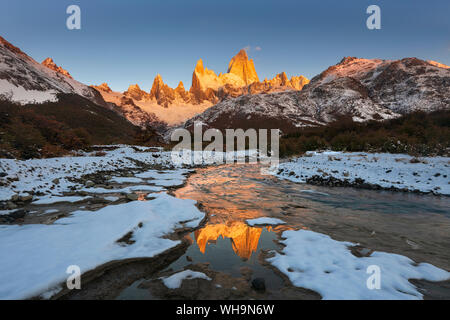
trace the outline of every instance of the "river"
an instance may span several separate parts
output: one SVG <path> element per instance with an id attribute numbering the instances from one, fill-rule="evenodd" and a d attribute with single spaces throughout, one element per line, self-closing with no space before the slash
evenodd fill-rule
<path id="1" fill-rule="evenodd" d="M 251 269 L 253 278 L 264 278 L 268 292 L 276 292 L 286 286 L 287 280 L 282 278 L 278 272 L 263 262 L 262 253 L 268 250 L 277 250 L 281 248 L 277 241 L 285 230 L 302 228 L 326 234 L 336 240 L 353 242 L 374 250 L 402 254 L 418 262 L 427 262 L 450 271 L 450 198 L 397 192 L 364 190 L 349 188 L 332 188 L 297 184 L 268 175 L 262 175 L 258 166 L 245 164 L 233 164 L 199 169 L 190 176 L 185 186 L 173 192 L 179 198 L 197 200 L 201 209 L 209 215 L 205 225 L 187 236 L 190 244 L 185 253 L 165 269 L 168 270 L 182 270 L 185 266 L 195 263 L 207 263 L 212 270 L 226 273 L 234 277 L 239 277 L 243 267 Z M 138 288 L 140 280 L 119 294 L 119 299 L 144 299 L 153 298 L 149 291 Z M 278 226 L 250 227 L 244 221 L 259 217 L 272 217 L 282 219 L 286 224 Z"/>

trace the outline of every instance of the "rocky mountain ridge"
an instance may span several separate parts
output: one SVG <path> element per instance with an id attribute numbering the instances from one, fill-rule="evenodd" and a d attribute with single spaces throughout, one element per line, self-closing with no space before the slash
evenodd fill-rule
<path id="1" fill-rule="evenodd" d="M 53 59 L 49 57 L 45 59 L 41 64 L 45 66 L 70 78 L 73 79 L 73 78 L 69 73 L 69 72 L 61 67 L 56 65 L 53 60 Z"/>
<path id="2" fill-rule="evenodd" d="M 155 77 L 150 92 L 143 91 L 138 84 L 131 85 L 124 93 L 115 92 L 115 97 L 111 97 L 111 92 L 105 91 L 102 86 L 94 86 L 102 95 L 105 101 L 118 103 L 117 96 L 122 95 L 133 100 L 134 104 L 146 112 L 155 113 L 159 119 L 171 125 L 179 124 L 192 117 L 204 111 L 213 105 L 225 99 L 236 97 L 247 94 L 267 93 L 291 90 L 300 90 L 310 81 L 302 76 L 294 76 L 289 80 L 285 72 L 276 75 L 273 79 L 260 82 L 252 59 L 249 59 L 245 50 L 241 50 L 236 56 L 231 59 L 228 66 L 227 73 L 217 75 L 214 71 L 205 67 L 202 59 L 198 60 L 192 75 L 192 85 L 189 90 L 185 89 L 183 82 L 179 82 L 178 86 L 174 89 L 165 84 L 160 73 Z"/>
<path id="3" fill-rule="evenodd" d="M 99 105 L 107 105 L 98 91 L 73 79 L 67 71 L 57 66 L 50 57 L 40 64 L 0 36 L 0 98 L 19 104 L 40 103 L 50 101 L 54 102 L 58 101 L 58 94 L 77 94 Z"/>
<path id="4" fill-rule="evenodd" d="M 380 120 L 394 118 L 413 111 L 432 111 L 450 108 L 450 70 L 416 58 L 407 58 L 399 60 L 364 59 L 352 57 L 346 57 L 337 64 L 330 67 L 315 77 L 300 91 L 290 91 L 266 94 L 246 95 L 233 99 L 227 99 L 210 108 L 203 113 L 187 121 L 183 127 L 192 128 L 194 121 L 200 121 L 207 126 L 220 129 L 231 128 L 281 128 L 283 132 L 292 132 L 301 127 L 323 125 L 333 121 L 342 116 L 350 116 L 356 121 Z"/>

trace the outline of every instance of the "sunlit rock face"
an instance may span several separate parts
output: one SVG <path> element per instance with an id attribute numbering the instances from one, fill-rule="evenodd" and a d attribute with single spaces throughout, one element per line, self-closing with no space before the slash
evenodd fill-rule
<path id="1" fill-rule="evenodd" d="M 219 237 L 228 238 L 231 240 L 232 247 L 235 253 L 241 258 L 245 260 L 249 260 L 253 252 L 256 252 L 259 240 L 262 232 L 262 228 L 257 228 L 251 227 L 242 222 L 235 221 L 228 224 L 221 224 L 207 225 L 205 228 L 195 231 L 195 238 L 200 251 L 205 254 L 206 246 L 210 243 L 214 243 Z"/>
<path id="2" fill-rule="evenodd" d="M 112 91 L 111 89 L 107 83 L 102 83 L 101 85 L 95 86 L 91 86 L 94 88 L 98 90 L 98 91 L 102 91 L 107 93 L 111 93 Z"/>
<path id="3" fill-rule="evenodd" d="M 133 84 L 135 85 L 130 85 L 127 91 L 124 92 L 124 95 L 135 100 L 148 100 L 150 97 L 150 95 L 141 89 L 138 84 Z"/>
<path id="4" fill-rule="evenodd" d="M 309 79 L 301 75 L 299 76 L 293 76 L 290 81 L 291 86 L 296 90 L 301 90 L 305 85 L 309 83 Z"/>
<path id="5" fill-rule="evenodd" d="M 255 82 L 248 86 L 248 93 L 250 94 L 267 93 L 280 92 L 292 90 L 302 90 L 305 85 L 309 83 L 309 81 L 306 77 L 302 76 L 294 76 L 289 80 L 285 72 L 281 72 L 283 73 L 277 74 L 272 80 L 265 79 L 261 82 Z M 241 94 L 229 94 L 233 97 L 237 97 Z"/>
<path id="6" fill-rule="evenodd" d="M 446 69 L 450 69 L 450 66 L 444 64 L 431 60 L 427 60 L 428 63 L 437 67 L 443 68 Z"/>
<path id="7" fill-rule="evenodd" d="M 47 67 L 48 68 L 53 70 L 70 78 L 73 79 L 69 72 L 61 67 L 56 65 L 53 60 L 52 58 L 46 58 L 41 64 Z"/>
<path id="8" fill-rule="evenodd" d="M 171 104 L 176 98 L 176 94 L 175 90 L 171 88 L 163 82 L 161 75 L 158 74 L 155 78 L 150 92 L 150 96 L 149 98 L 156 101 L 159 105 L 166 107 Z"/>
<path id="9" fill-rule="evenodd" d="M 266 93 L 293 90 L 300 90 L 310 81 L 303 76 L 293 77 L 289 80 L 285 72 L 280 73 L 270 80 L 260 81 L 255 68 L 253 60 L 249 59 L 246 51 L 243 48 L 238 54 L 231 59 L 228 68 L 227 73 L 217 75 L 214 71 L 205 67 L 202 58 L 198 61 L 193 73 L 192 80 L 192 85 L 189 92 L 192 96 L 192 100 L 198 103 L 206 100 L 212 103 L 216 103 L 228 97 L 236 97 L 248 94 Z"/>
<path id="10" fill-rule="evenodd" d="M 239 78 L 243 80 L 246 85 L 248 85 L 255 82 L 259 82 L 259 79 L 255 69 L 255 67 L 252 59 L 250 60 L 248 59 L 247 52 L 242 48 L 236 56 L 232 58 L 229 64 L 228 70 L 227 72 L 231 74 L 237 75 Z"/>

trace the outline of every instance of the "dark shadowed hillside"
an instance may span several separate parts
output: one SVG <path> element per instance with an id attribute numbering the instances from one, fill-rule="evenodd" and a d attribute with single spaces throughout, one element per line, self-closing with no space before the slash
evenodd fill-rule
<path id="1" fill-rule="evenodd" d="M 329 149 L 336 151 L 352 151 L 357 152 L 361 151 L 399 153 L 406 153 L 414 155 L 448 155 L 450 151 L 450 110 L 439 110 L 430 113 L 419 111 L 404 115 L 398 118 L 382 121 L 355 122 L 349 117 L 344 117 L 325 126 L 304 128 L 284 136 L 280 139 L 280 155 L 285 156 L 297 155 L 310 150 Z"/>
<path id="2" fill-rule="evenodd" d="M 37 105 L 18 105 L 5 101 L 0 101 L 0 157 L 7 157 L 14 156 L 24 158 L 53 156 L 61 154 L 66 150 L 79 149 L 94 144 L 133 143 L 139 129 L 115 112 L 92 102 L 78 95 L 72 94 L 60 94 L 57 102 L 48 102 Z"/>

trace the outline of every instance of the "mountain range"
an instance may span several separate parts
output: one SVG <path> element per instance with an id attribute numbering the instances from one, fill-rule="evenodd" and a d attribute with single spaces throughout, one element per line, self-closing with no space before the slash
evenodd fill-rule
<path id="1" fill-rule="evenodd" d="M 24 105 L 33 106 L 38 113 L 41 105 L 53 104 L 61 108 L 67 107 L 67 101 L 74 101 L 86 117 L 94 117 L 99 126 L 112 127 L 112 122 L 119 127 L 127 126 L 126 135 L 139 128 L 155 128 L 159 133 L 178 126 L 190 128 L 195 121 L 200 121 L 207 126 L 221 129 L 230 128 L 281 128 L 282 132 L 291 132 L 306 126 L 320 126 L 333 121 L 342 116 L 350 116 L 356 121 L 391 119 L 416 110 L 431 111 L 450 108 L 450 67 L 437 62 L 410 58 L 395 60 L 367 59 L 347 57 L 316 76 L 310 81 L 301 75 L 288 78 L 285 72 L 279 73 L 272 79 L 259 80 L 253 60 L 248 58 L 246 50 L 241 50 L 229 61 L 227 72 L 218 74 L 206 67 L 201 59 L 196 63 L 192 76 L 192 84 L 188 91 L 181 81 L 176 88 L 169 87 L 158 73 L 149 92 L 142 90 L 138 84 L 133 84 L 124 92 L 114 92 L 106 83 L 91 86 L 75 81 L 68 71 L 59 66 L 49 57 L 40 64 L 0 36 L 0 99 L 5 106 L 8 102 L 13 109 Z M 114 132 L 111 136 L 117 135 L 119 142 L 121 134 Z M 69 120 L 65 120 L 68 126 L 72 125 Z M 87 130 L 95 130 L 87 126 Z"/>
<path id="2" fill-rule="evenodd" d="M 241 50 L 238 54 L 231 59 L 226 73 L 217 74 L 204 66 L 202 59 L 198 60 L 192 75 L 192 84 L 189 90 L 185 89 L 184 84 L 180 81 L 178 86 L 174 89 L 165 84 L 160 74 L 155 77 L 150 92 L 143 91 L 138 84 L 130 85 L 127 91 L 121 93 L 112 91 L 106 83 L 93 87 L 101 93 L 105 101 L 127 108 L 132 103 L 146 112 L 155 116 L 169 125 L 178 125 L 223 100 L 249 94 L 267 93 L 290 90 L 299 90 L 310 81 L 303 76 L 295 76 L 289 79 L 284 71 L 270 80 L 265 79 L 260 82 L 254 66 L 253 60 L 249 60 L 245 50 Z M 129 118 L 137 125 L 141 125 L 147 120 L 139 121 L 138 115 Z"/>

